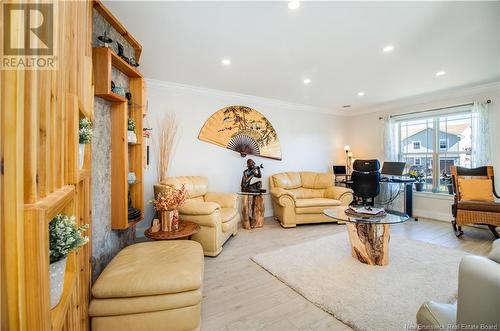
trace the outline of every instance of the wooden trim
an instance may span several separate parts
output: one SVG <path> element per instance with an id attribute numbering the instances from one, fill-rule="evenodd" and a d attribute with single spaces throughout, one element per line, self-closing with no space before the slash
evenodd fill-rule
<path id="1" fill-rule="evenodd" d="M 98 11 L 111 25 L 114 29 L 124 37 L 135 50 L 135 61 L 139 62 L 142 50 L 142 46 L 140 44 L 127 30 L 114 15 L 110 12 L 108 8 L 106 8 L 102 2 L 98 0 L 94 0 L 93 5 L 94 3 L 94 9 Z"/>

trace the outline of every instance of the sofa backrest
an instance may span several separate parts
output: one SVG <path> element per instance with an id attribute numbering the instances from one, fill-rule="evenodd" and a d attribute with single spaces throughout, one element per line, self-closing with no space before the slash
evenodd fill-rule
<path id="1" fill-rule="evenodd" d="M 187 191 L 188 191 L 188 195 L 190 199 L 201 198 L 208 192 L 208 178 L 201 176 L 179 176 L 175 177 L 168 177 L 162 182 L 160 184 L 172 185 L 177 188 L 179 188 L 184 184 Z"/>
<path id="2" fill-rule="evenodd" d="M 316 198 L 323 197 L 326 189 L 334 185 L 334 175 L 330 173 L 302 172 L 287 172 L 273 175 L 270 178 L 270 188 L 281 188 L 288 190 L 298 198 Z"/>

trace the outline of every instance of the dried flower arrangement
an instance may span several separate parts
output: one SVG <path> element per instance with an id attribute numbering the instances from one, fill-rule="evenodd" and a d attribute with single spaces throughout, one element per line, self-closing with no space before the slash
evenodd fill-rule
<path id="1" fill-rule="evenodd" d="M 169 167 L 174 148 L 175 138 L 177 133 L 178 127 L 178 123 L 175 115 L 169 114 L 165 116 L 162 122 L 159 139 L 159 153 L 156 154 L 159 155 L 158 166 L 157 172 L 159 177 L 158 180 L 161 184 L 167 177 L 168 175 L 168 167 Z"/>
<path id="2" fill-rule="evenodd" d="M 153 201 L 154 206 L 157 212 L 175 210 L 184 204 L 188 197 L 188 193 L 184 185 L 181 186 L 181 188 L 177 189 L 172 185 L 164 185 L 164 190 L 161 191 Z"/>
<path id="3" fill-rule="evenodd" d="M 127 123 L 128 131 L 132 131 L 135 132 L 136 126 L 134 119 L 129 117 L 128 120 L 128 125 Z"/>

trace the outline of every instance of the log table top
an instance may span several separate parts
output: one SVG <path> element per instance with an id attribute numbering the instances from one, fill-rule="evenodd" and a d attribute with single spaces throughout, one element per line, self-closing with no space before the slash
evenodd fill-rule
<path id="1" fill-rule="evenodd" d="M 200 227 L 199 225 L 193 222 L 183 220 L 179 222 L 179 226 L 178 230 L 172 231 L 164 231 L 152 232 L 150 227 L 144 233 L 147 238 L 155 240 L 169 240 L 186 239 L 190 239 L 191 236 L 199 231 Z"/>

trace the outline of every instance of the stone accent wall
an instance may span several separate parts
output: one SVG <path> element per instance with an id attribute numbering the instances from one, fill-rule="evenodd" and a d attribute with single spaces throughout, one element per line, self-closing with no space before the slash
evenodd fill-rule
<path id="1" fill-rule="evenodd" d="M 111 143 L 111 103 L 95 96 L 94 101 L 94 114 L 92 148 L 92 249 L 93 281 L 95 281 L 103 269 L 120 250 L 135 241 L 135 228 L 121 231 L 111 230 L 111 160 L 112 156 Z M 125 56 L 132 56 L 134 50 L 94 9 L 93 18 L 93 47 L 99 47 L 103 44 L 96 38 L 106 30 L 108 36 L 115 41 L 119 41 L 124 47 Z M 119 71 L 113 68 L 112 73 L 112 78 L 116 85 L 124 87 L 128 91 L 128 78 Z M 112 48 L 117 52 L 116 43 L 112 43 Z"/>

